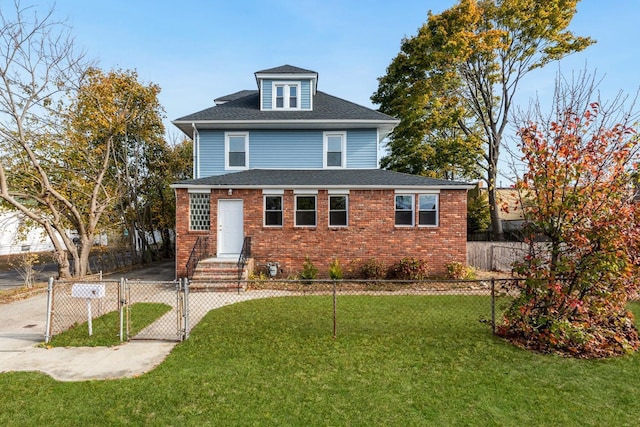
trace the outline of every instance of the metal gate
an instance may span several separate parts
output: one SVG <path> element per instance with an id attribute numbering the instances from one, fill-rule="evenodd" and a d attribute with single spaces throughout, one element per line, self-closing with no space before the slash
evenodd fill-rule
<path id="1" fill-rule="evenodd" d="M 123 284 L 122 301 L 121 331 L 126 340 L 149 340 L 182 341 L 188 338 L 189 325 L 188 304 L 188 283 L 187 279 L 167 282 L 130 280 L 125 279 Z"/>

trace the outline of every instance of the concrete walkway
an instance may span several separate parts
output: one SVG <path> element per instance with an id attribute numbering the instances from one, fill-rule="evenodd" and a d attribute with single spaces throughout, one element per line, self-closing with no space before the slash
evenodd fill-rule
<path id="1" fill-rule="evenodd" d="M 46 316 L 46 293 L 7 304 L 0 304 L 0 372 L 17 371 L 36 371 L 45 373 L 60 381 L 80 381 L 98 379 L 111 379 L 127 377 L 135 377 L 151 370 L 162 362 L 175 346 L 177 342 L 135 341 L 112 347 L 42 348 L 37 345 L 44 343 Z M 167 261 L 115 276 L 121 275 L 142 280 L 174 280 L 174 261 Z"/>
<path id="2" fill-rule="evenodd" d="M 152 341 L 132 341 L 113 347 L 90 347 L 44 348 L 38 345 L 43 344 L 46 325 L 46 315 L 47 295 L 45 293 L 27 299 L 6 304 L 0 304 L 0 373 L 12 371 L 35 371 L 45 373 L 59 381 L 78 381 L 125 378 L 139 376 L 151 370 L 162 363 L 178 342 Z M 190 329 L 194 327 L 208 311 L 228 305 L 252 299 L 285 296 L 290 292 L 258 291 L 238 293 L 191 293 L 190 298 Z M 133 272 L 126 273 L 128 277 L 143 280 L 173 280 L 171 266 L 157 265 Z"/>
<path id="3" fill-rule="evenodd" d="M 111 347 L 41 348 L 37 345 L 44 342 L 46 311 L 46 293 L 25 300 L 0 305 L 0 372 L 17 371 L 36 371 L 45 373 L 60 381 L 80 381 L 98 379 L 110 379 L 137 376 L 149 371 L 161 363 L 175 346 L 175 342 L 134 341 Z"/>

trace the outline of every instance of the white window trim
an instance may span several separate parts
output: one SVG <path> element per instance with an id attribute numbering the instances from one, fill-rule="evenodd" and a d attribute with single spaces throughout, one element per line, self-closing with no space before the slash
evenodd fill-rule
<path id="1" fill-rule="evenodd" d="M 416 219 L 415 220 L 416 212 L 416 199 L 414 194 L 405 193 L 401 192 L 397 192 L 394 196 L 394 226 L 401 228 L 414 227 Z M 412 210 L 411 220 L 411 224 L 395 224 L 395 213 L 397 212 L 396 205 L 396 196 L 411 196 Z"/>
<path id="2" fill-rule="evenodd" d="M 418 202 L 416 204 L 416 210 L 418 221 L 417 225 L 420 227 L 430 228 L 434 228 L 439 227 L 439 215 L 440 211 L 439 200 L 439 193 L 429 192 L 427 193 L 419 193 L 417 198 Z M 435 211 L 436 215 L 436 221 L 435 225 L 427 224 L 420 224 L 420 196 L 426 196 L 429 195 L 435 195 L 436 197 Z"/>
<path id="3" fill-rule="evenodd" d="M 347 150 L 347 131 L 327 131 L 323 133 L 323 169 L 343 169 L 347 168 L 347 158 L 346 154 Z M 328 140 L 329 136 L 334 136 L 337 135 L 341 136 L 342 140 L 341 162 L 341 166 L 327 166 L 328 148 Z"/>
<path id="4" fill-rule="evenodd" d="M 294 226 L 302 228 L 316 228 L 318 224 L 318 204 L 317 195 L 306 193 L 296 193 L 294 197 Z M 298 197 L 313 197 L 315 200 L 315 211 L 314 209 L 315 218 L 314 225 L 297 225 L 297 203 Z"/>
<path id="5" fill-rule="evenodd" d="M 341 193 L 337 194 L 333 194 L 329 193 L 327 199 L 327 203 L 328 213 L 327 218 L 329 228 L 345 228 L 349 226 L 349 198 L 348 194 Z M 346 215 L 346 224 L 342 225 L 331 225 L 331 210 L 330 205 L 331 207 L 330 201 L 331 197 L 345 197 L 346 199 L 345 207 Z"/>
<path id="6" fill-rule="evenodd" d="M 225 170 L 245 170 L 249 169 L 249 132 L 225 132 Z M 245 140 L 245 165 L 241 167 L 239 166 L 229 166 L 229 139 L 234 136 L 243 136 Z"/>
<path id="7" fill-rule="evenodd" d="M 301 81 L 272 81 L 272 110 L 301 110 Z M 290 92 L 289 88 L 295 86 L 297 95 L 297 106 L 293 108 L 289 106 L 289 100 Z M 276 98 L 277 100 L 277 86 L 284 86 L 285 88 L 283 92 L 284 97 L 283 102 L 283 107 L 277 107 Z"/>
<path id="8" fill-rule="evenodd" d="M 263 227 L 270 228 L 283 228 L 284 224 L 284 198 L 283 193 L 277 194 L 268 194 L 263 191 Z M 266 206 L 266 197 L 280 197 L 281 201 L 281 211 L 280 209 L 282 224 L 278 225 L 266 225 L 266 215 L 267 211 Z"/>

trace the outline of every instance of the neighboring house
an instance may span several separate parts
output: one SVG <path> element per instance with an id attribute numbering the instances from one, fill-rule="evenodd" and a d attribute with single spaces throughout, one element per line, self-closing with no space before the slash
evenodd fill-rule
<path id="1" fill-rule="evenodd" d="M 250 238 L 251 254 L 256 268 L 262 268 L 268 263 L 278 263 L 283 275 L 299 273 L 306 256 L 324 274 L 333 258 L 338 258 L 342 265 L 355 267 L 371 258 L 376 258 L 390 265 L 406 257 L 426 259 L 435 274 L 445 274 L 448 262 L 466 262 L 466 192 L 474 186 L 465 183 L 433 179 L 378 169 L 378 152 L 381 143 L 400 121 L 395 118 L 317 90 L 318 73 L 284 64 L 280 67 L 255 72 L 258 90 L 244 90 L 215 100 L 215 106 L 178 119 L 172 122 L 194 141 L 194 179 L 173 184 L 177 198 L 176 251 L 177 276 L 185 276 L 188 258 L 197 240 L 208 238 L 208 254 L 223 259 L 238 259 L 245 237 Z"/>
<path id="2" fill-rule="evenodd" d="M 36 224 L 30 224 L 23 215 L 16 211 L 0 210 L 0 255 L 11 255 L 26 252 L 40 252 L 53 251 L 54 247 L 50 239 L 43 228 Z"/>

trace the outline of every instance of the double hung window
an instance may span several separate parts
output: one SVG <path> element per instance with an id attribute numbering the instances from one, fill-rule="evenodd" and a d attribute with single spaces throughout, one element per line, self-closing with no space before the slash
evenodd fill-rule
<path id="1" fill-rule="evenodd" d="M 248 133 L 225 133 L 225 161 L 227 169 L 248 169 Z"/>
<path id="2" fill-rule="evenodd" d="M 414 226 L 414 196 L 410 194 L 396 194 L 395 199 L 395 226 Z"/>
<path id="3" fill-rule="evenodd" d="M 283 223 L 283 197 L 280 195 L 268 195 L 264 197 L 265 202 L 264 225 L 267 226 L 282 227 Z"/>
<path id="4" fill-rule="evenodd" d="M 323 134 L 324 144 L 324 168 L 342 168 L 346 167 L 346 132 L 326 132 Z"/>
<path id="5" fill-rule="evenodd" d="M 329 195 L 329 226 L 333 227 L 348 226 L 348 197 L 345 195 Z"/>
<path id="6" fill-rule="evenodd" d="M 438 226 L 438 194 L 421 194 L 418 198 L 418 224 L 421 226 Z"/>
<path id="7" fill-rule="evenodd" d="M 299 226 L 312 227 L 316 226 L 316 196 L 300 195 L 295 197 L 295 226 Z"/>

